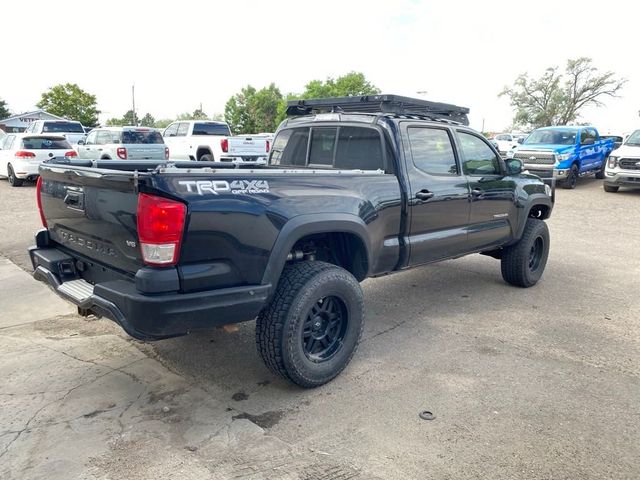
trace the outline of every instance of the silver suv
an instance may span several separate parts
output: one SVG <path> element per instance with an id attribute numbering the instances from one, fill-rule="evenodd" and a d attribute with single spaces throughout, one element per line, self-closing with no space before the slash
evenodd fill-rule
<path id="1" fill-rule="evenodd" d="M 142 160 L 161 160 L 169 158 L 169 148 L 165 145 L 162 135 L 156 130 L 152 128 L 127 126 L 123 127 L 102 127 L 93 129 L 87 136 L 85 140 L 78 143 L 78 157 L 83 159 Z"/>
<path id="2" fill-rule="evenodd" d="M 617 192 L 621 186 L 636 188 L 640 188 L 640 130 L 636 130 L 630 134 L 622 145 L 611 153 L 607 161 L 603 186 L 606 192 Z"/>

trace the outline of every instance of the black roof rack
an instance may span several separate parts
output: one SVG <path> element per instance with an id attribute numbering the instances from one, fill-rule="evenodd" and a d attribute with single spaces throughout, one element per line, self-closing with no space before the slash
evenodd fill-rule
<path id="1" fill-rule="evenodd" d="M 375 95 L 340 97 L 317 99 L 305 99 L 289 101 L 287 105 L 287 116 L 294 116 L 305 115 L 315 113 L 346 113 L 350 112 L 367 113 L 388 113 L 400 115 L 419 115 L 437 119 L 443 119 L 457 122 L 465 125 L 469 124 L 468 118 L 469 108 L 442 103 L 389 94 L 382 95 Z"/>

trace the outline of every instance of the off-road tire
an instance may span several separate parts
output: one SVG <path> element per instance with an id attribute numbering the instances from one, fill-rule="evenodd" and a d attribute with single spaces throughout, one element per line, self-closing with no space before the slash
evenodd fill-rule
<path id="1" fill-rule="evenodd" d="M 573 189 L 576 187 L 579 174 L 577 165 L 573 164 L 568 175 L 566 179 L 559 184 L 564 189 Z"/>
<path id="2" fill-rule="evenodd" d="M 199 161 L 209 162 L 213 162 L 214 160 L 214 159 L 213 155 L 209 154 L 203 154 L 199 159 Z"/>
<path id="3" fill-rule="evenodd" d="M 22 179 L 18 179 L 15 175 L 14 171 L 10 163 L 7 167 L 7 179 L 10 186 L 14 187 L 18 187 L 22 186 L 24 181 Z"/>
<path id="4" fill-rule="evenodd" d="M 521 238 L 516 244 L 504 248 L 501 261 L 501 270 L 503 278 L 506 282 L 518 287 L 527 288 L 536 284 L 543 274 L 548 257 L 550 240 L 547 224 L 540 219 L 528 218 Z"/>
<path id="5" fill-rule="evenodd" d="M 349 272 L 339 267 L 328 263 L 316 261 L 304 261 L 285 266 L 272 301 L 258 316 L 256 323 L 256 340 L 257 348 L 266 366 L 274 373 L 304 388 L 313 388 L 325 384 L 337 376 L 349 363 L 355 352 L 361 336 L 364 323 L 364 305 L 362 291 L 358 282 Z M 346 322 L 343 335 L 334 352 L 326 359 L 313 361 L 306 352 L 304 327 L 314 307 L 330 297 L 341 303 L 343 310 L 346 314 Z"/>
<path id="6" fill-rule="evenodd" d="M 604 191 L 610 193 L 614 193 L 618 192 L 619 188 L 618 186 L 612 186 L 604 184 L 603 187 Z"/>

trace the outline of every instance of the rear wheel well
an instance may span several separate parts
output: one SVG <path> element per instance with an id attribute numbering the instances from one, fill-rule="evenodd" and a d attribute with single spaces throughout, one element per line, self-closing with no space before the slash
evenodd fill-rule
<path id="1" fill-rule="evenodd" d="M 541 219 L 545 219 L 549 217 L 550 208 L 547 205 L 539 204 L 531 207 L 529 212 L 528 217 L 532 218 Z"/>
<path id="2" fill-rule="evenodd" d="M 367 250 L 365 244 L 360 237 L 353 233 L 341 232 L 326 233 L 312 234 L 299 239 L 294 245 L 288 257 L 288 261 L 311 260 L 319 260 L 339 266 L 347 270 L 359 281 L 365 280 L 369 269 Z"/>
<path id="3" fill-rule="evenodd" d="M 212 155 L 212 153 L 210 149 L 205 147 L 199 147 L 197 150 L 196 155 L 196 159 L 199 160 L 204 155 Z"/>

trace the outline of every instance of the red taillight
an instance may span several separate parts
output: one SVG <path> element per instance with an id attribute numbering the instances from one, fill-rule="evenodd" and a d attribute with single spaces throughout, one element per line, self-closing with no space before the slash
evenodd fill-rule
<path id="1" fill-rule="evenodd" d="M 137 228 L 143 259 L 146 264 L 162 266 L 175 264 L 178 260 L 186 213 L 186 206 L 180 202 L 142 193 L 138 196 L 137 217 Z"/>
<path id="2" fill-rule="evenodd" d="M 269 153 L 270 151 L 270 143 L 268 139 L 266 142 L 266 153 Z"/>
<path id="3" fill-rule="evenodd" d="M 36 189 L 36 193 L 37 205 L 39 212 L 42 224 L 45 228 L 48 228 L 46 220 L 44 214 L 42 206 L 41 196 L 42 184 L 42 177 L 39 176 L 37 182 Z"/>
<path id="4" fill-rule="evenodd" d="M 15 153 L 15 157 L 18 158 L 35 158 L 36 156 L 33 152 L 23 151 L 18 151 Z"/>
<path id="5" fill-rule="evenodd" d="M 170 155 L 170 152 L 168 147 L 165 147 L 165 159 L 168 160 Z"/>
<path id="6" fill-rule="evenodd" d="M 118 149 L 117 147 L 116 153 L 119 158 L 125 160 L 127 159 L 127 149 L 123 147 L 119 147 Z"/>
<path id="7" fill-rule="evenodd" d="M 73 150 L 65 152 L 65 157 L 77 157 L 77 155 L 76 151 Z"/>
<path id="8" fill-rule="evenodd" d="M 226 139 L 221 139 L 220 143 L 221 145 L 222 152 L 227 153 L 228 153 L 228 139 L 224 138 Z"/>

